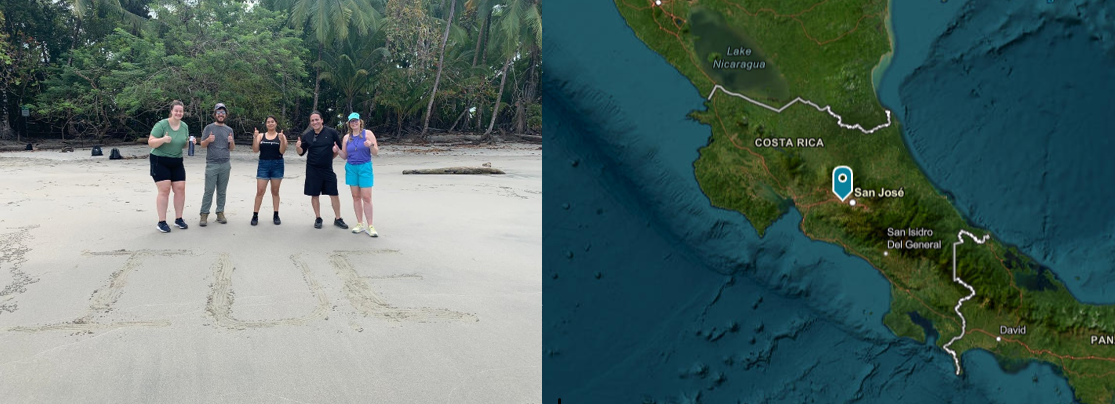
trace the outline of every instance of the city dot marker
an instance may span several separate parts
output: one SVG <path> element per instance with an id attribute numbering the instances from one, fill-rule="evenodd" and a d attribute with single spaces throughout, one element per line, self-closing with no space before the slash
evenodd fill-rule
<path id="1" fill-rule="evenodd" d="M 662 3 L 662 1 L 660 0 L 656 0 L 655 4 L 660 6 Z"/>
<path id="2" fill-rule="evenodd" d="M 856 200 L 852 200 L 848 203 L 852 206 L 856 206 Z"/>
<path id="3" fill-rule="evenodd" d="M 884 253 L 884 256 L 888 256 L 889 254 L 888 250 L 887 252 L 886 250 Z"/>
<path id="4" fill-rule="evenodd" d="M 999 342 L 1001 342 L 1001 337 L 996 337 L 996 341 Z"/>
<path id="5" fill-rule="evenodd" d="M 851 168 L 847 166 L 837 166 L 832 173 L 832 190 L 837 197 L 843 202 L 851 195 L 853 187 L 853 173 Z"/>

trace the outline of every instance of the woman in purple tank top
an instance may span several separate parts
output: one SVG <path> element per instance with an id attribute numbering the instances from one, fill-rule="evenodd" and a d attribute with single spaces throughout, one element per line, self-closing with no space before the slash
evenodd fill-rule
<path id="1" fill-rule="evenodd" d="M 358 223 L 351 231 L 355 234 L 365 232 L 372 237 L 379 237 L 372 223 L 372 188 L 374 184 L 374 179 L 371 158 L 378 155 L 379 150 L 377 141 L 373 132 L 365 129 L 358 113 L 352 112 L 348 118 L 348 131 L 343 140 L 344 147 L 339 151 L 339 155 L 346 160 L 346 184 L 350 186 L 353 199 L 353 204 Z M 366 215 L 367 222 L 366 227 L 363 220 Z"/>

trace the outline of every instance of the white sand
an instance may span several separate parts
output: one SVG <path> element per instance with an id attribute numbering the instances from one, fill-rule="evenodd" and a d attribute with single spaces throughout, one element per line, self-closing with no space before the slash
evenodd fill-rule
<path id="1" fill-rule="evenodd" d="M 385 146 L 375 162 L 374 223 L 381 236 L 377 239 L 335 228 L 328 197 L 322 197 L 323 229 L 314 229 L 310 198 L 302 195 L 306 159 L 288 149 L 280 210 L 283 224 L 271 224 L 271 196 L 265 195 L 258 226 L 249 226 L 255 192 L 256 157 L 245 144 L 234 152 L 226 208 L 229 224 L 197 225 L 204 180 L 204 153 L 186 158 L 187 192 L 184 217 L 191 228 L 163 234 L 156 231 L 155 187 L 148 173 L 148 159 L 120 160 L 89 156 L 89 150 L 0 153 L 0 288 L 0 402 L 230 402 L 539 403 L 542 395 L 541 342 L 542 152 L 537 145 L 513 145 L 495 150 L 447 146 L 425 147 Z M 403 169 L 479 165 L 486 162 L 509 173 L 503 176 L 441 175 L 401 175 Z M 341 215 L 352 227 L 356 222 L 341 160 L 334 161 L 341 184 Z M 129 146 L 122 153 L 147 156 L 148 147 Z"/>

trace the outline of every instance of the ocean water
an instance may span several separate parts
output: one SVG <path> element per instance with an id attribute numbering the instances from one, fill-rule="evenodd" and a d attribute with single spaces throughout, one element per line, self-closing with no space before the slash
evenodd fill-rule
<path id="1" fill-rule="evenodd" d="M 543 350 L 544 402 L 751 402 L 849 402 L 970 403 L 1071 402 L 1071 390 L 1049 365 L 1031 365 L 1012 375 L 1002 372 L 988 353 L 964 355 L 965 376 L 956 377 L 950 357 L 934 346 L 894 337 L 881 323 L 891 298 L 886 280 L 861 259 L 846 255 L 836 246 L 809 240 L 796 228 L 802 217 L 793 209 L 760 239 L 742 215 L 712 207 L 697 185 L 692 169 L 699 148 L 708 142 L 710 128 L 685 118 L 690 111 L 703 108 L 703 98 L 687 80 L 635 37 L 611 2 L 558 2 L 547 8 L 548 21 L 578 20 L 579 24 L 547 24 L 543 46 L 548 50 L 543 83 L 544 153 Z"/>
<path id="2" fill-rule="evenodd" d="M 921 167 L 973 224 L 985 229 L 1051 269 L 1080 301 L 1099 304 L 1115 304 L 1115 208 L 1114 165 L 1110 155 L 1115 146 L 1115 30 L 1115 1 L 1062 1 L 962 2 L 894 2 L 893 25 L 899 46 L 878 90 L 884 105 L 898 113 L 906 140 Z"/>

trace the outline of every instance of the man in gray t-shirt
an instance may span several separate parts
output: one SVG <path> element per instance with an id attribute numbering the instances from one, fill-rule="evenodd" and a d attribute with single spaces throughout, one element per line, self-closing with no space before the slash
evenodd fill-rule
<path id="1" fill-rule="evenodd" d="M 232 128 L 226 125 L 227 109 L 223 103 L 217 103 L 214 109 L 215 122 L 208 125 L 201 132 L 201 146 L 207 149 L 206 160 L 205 188 L 200 213 L 200 221 L 199 225 L 203 227 L 207 225 L 207 218 L 211 207 L 214 190 L 216 190 L 217 202 L 216 213 L 218 222 L 223 224 L 227 223 L 224 213 L 227 187 L 231 170 L 230 161 L 230 153 L 235 147 Z"/>

